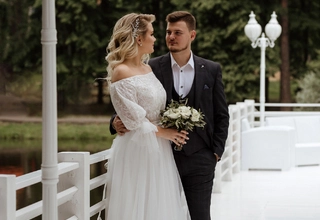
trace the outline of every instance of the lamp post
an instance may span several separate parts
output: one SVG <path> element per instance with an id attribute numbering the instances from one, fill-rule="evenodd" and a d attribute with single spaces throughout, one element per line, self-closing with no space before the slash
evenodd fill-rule
<path id="1" fill-rule="evenodd" d="M 265 51 L 267 47 L 274 48 L 274 42 L 280 35 L 282 29 L 277 20 L 275 12 L 272 13 L 271 18 L 268 24 L 266 25 L 265 30 L 267 36 L 266 38 L 264 33 L 261 35 L 262 29 L 260 25 L 256 22 L 255 15 L 251 10 L 250 18 L 244 30 L 246 35 L 252 42 L 251 46 L 255 49 L 258 45 L 261 49 L 260 72 L 260 126 L 264 126 L 265 104 Z M 262 37 L 259 38 L 260 34 Z"/>

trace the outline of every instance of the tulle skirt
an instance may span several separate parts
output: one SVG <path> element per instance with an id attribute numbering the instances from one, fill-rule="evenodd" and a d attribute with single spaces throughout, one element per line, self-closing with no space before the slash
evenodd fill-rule
<path id="1" fill-rule="evenodd" d="M 114 141 L 112 147 L 113 154 L 108 163 L 107 184 L 107 197 L 106 220 L 190 220 L 188 209 L 185 197 L 178 172 L 176 167 L 169 141 L 156 137 L 155 132 L 157 127 L 146 121 L 141 128 L 137 130 L 128 132 L 122 136 L 117 136 Z"/>

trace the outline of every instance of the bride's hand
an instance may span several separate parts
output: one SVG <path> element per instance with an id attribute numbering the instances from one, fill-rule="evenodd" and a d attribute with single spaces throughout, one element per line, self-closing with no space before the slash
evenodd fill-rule
<path id="1" fill-rule="evenodd" d="M 189 140 L 188 136 L 188 132 L 184 130 L 180 131 L 180 132 L 177 130 L 173 128 L 163 128 L 159 126 L 158 125 L 158 129 L 157 136 L 169 140 L 173 142 L 178 146 L 186 144 L 186 141 Z"/>

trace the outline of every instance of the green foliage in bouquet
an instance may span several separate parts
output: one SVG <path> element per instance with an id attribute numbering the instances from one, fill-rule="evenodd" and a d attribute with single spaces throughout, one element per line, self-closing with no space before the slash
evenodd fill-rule
<path id="1" fill-rule="evenodd" d="M 204 120 L 204 115 L 200 110 L 198 111 L 195 109 L 187 105 L 188 99 L 181 99 L 178 101 L 171 100 L 171 102 L 165 109 L 160 112 L 161 119 L 160 120 L 161 125 L 165 128 L 170 128 L 174 127 L 181 131 L 181 130 L 192 131 L 194 127 L 199 127 L 203 128 L 204 127 L 206 123 Z"/>

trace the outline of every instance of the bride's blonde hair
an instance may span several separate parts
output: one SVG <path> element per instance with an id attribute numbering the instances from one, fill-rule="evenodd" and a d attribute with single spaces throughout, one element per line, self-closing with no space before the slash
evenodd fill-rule
<path id="1" fill-rule="evenodd" d="M 107 55 L 105 58 L 108 63 L 107 69 L 108 75 L 107 79 L 110 79 L 112 75 L 114 68 L 125 60 L 137 56 L 138 52 L 138 44 L 135 39 L 140 35 L 143 39 L 145 36 L 147 31 L 147 27 L 148 23 L 155 21 L 155 16 L 150 14 L 143 14 L 131 13 L 124 16 L 117 21 L 114 27 L 112 36 L 109 43 L 107 47 Z M 142 62 L 147 62 L 149 58 L 149 54 L 144 54 L 142 58 Z"/>

